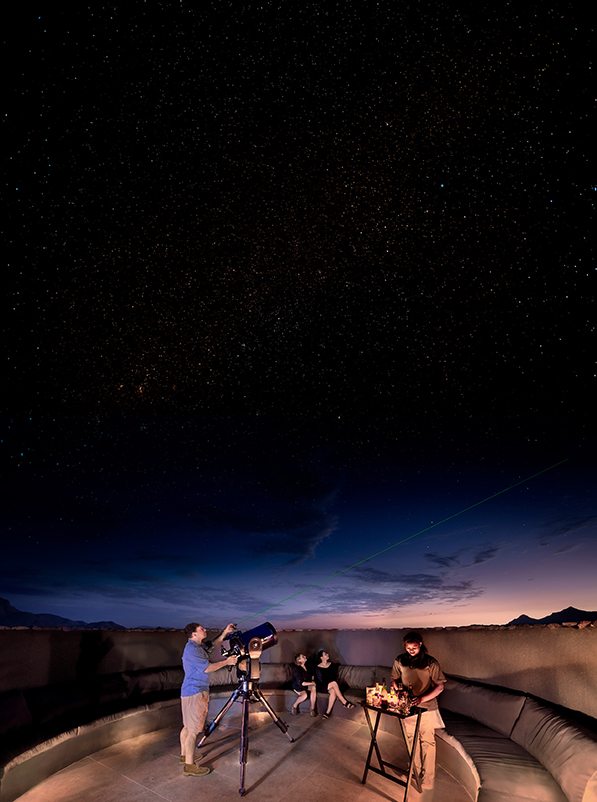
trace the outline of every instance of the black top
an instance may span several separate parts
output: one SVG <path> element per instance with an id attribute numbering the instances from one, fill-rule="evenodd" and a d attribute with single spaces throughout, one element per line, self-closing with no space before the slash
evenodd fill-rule
<path id="1" fill-rule="evenodd" d="M 333 663 L 326 667 L 317 666 L 315 670 L 315 678 L 317 686 L 317 690 L 321 692 L 327 692 L 329 683 L 337 679 L 337 674 L 338 672 L 337 665 Z"/>
<path id="2" fill-rule="evenodd" d="M 312 676 L 310 676 L 306 669 L 300 666 L 296 665 L 294 666 L 292 686 L 295 691 L 305 691 L 307 690 L 302 683 L 312 681 Z"/>

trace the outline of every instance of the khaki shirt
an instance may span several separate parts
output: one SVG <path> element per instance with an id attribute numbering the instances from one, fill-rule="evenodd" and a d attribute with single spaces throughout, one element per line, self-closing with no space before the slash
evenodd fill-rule
<path id="1" fill-rule="evenodd" d="M 411 684 L 414 696 L 422 696 L 435 685 L 447 681 L 437 660 L 429 655 L 428 659 L 429 663 L 425 668 L 412 668 L 402 665 L 399 658 L 395 659 L 392 669 L 392 679 L 398 683 L 402 683 L 406 690 Z M 436 697 L 420 705 L 423 708 L 429 710 L 438 710 L 438 701 Z"/>

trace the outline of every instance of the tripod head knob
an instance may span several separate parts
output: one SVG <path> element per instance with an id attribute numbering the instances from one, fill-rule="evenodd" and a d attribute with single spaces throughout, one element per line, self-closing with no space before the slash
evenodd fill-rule
<path id="1" fill-rule="evenodd" d="M 252 659 L 259 659 L 260 656 L 263 650 L 263 643 L 262 639 L 258 637 L 254 637 L 249 641 L 248 648 L 249 654 Z"/>

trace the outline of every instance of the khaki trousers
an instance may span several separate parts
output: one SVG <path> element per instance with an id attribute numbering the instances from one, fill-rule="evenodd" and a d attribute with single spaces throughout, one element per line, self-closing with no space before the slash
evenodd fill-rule
<path id="1" fill-rule="evenodd" d="M 437 724 L 434 712 L 427 712 L 422 714 L 417 743 L 413 743 L 413 738 L 416 725 L 416 717 L 412 716 L 403 721 L 414 755 L 414 766 L 417 772 L 422 779 L 422 794 L 418 793 L 412 784 L 408 796 L 409 802 L 430 802 L 433 798 L 433 792 L 435 781 L 436 750 L 435 731 Z"/>

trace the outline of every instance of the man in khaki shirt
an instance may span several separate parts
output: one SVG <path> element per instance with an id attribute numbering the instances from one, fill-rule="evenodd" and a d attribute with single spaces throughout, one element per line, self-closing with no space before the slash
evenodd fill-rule
<path id="1" fill-rule="evenodd" d="M 414 716 L 404 721 L 413 749 L 416 770 L 422 779 L 422 796 L 413 791 L 409 797 L 421 802 L 432 802 L 435 776 L 435 729 L 444 727 L 444 723 L 439 712 L 437 698 L 443 689 L 446 679 L 437 660 L 428 654 L 422 638 L 419 633 L 411 631 L 402 638 L 405 652 L 397 657 L 392 668 L 392 687 L 396 689 L 400 683 L 406 688 L 412 687 L 413 703 L 426 711 L 421 716 L 419 734 L 420 744 L 412 744 L 416 720 Z"/>

